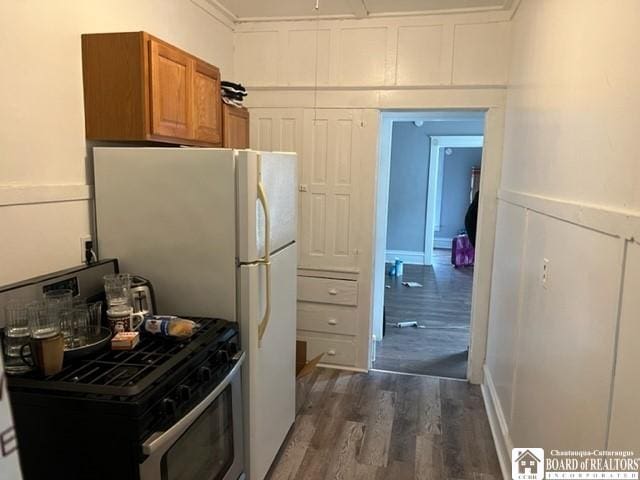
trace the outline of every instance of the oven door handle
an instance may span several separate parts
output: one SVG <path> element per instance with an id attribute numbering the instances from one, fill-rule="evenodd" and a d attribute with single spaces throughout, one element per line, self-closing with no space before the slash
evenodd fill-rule
<path id="1" fill-rule="evenodd" d="M 245 359 L 245 352 L 240 352 L 233 357 L 238 359 L 236 363 L 232 369 L 222 382 L 196 406 L 170 428 L 163 432 L 156 432 L 149 436 L 147 440 L 142 445 L 142 450 L 145 455 L 151 455 L 162 449 L 166 449 L 176 441 L 231 383 L 234 377 L 238 374 Z"/>

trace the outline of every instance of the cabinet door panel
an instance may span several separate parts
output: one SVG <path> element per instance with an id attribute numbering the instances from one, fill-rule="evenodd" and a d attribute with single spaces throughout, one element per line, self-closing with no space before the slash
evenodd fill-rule
<path id="1" fill-rule="evenodd" d="M 302 267 L 323 268 L 338 268 L 355 270 L 359 268 L 359 255 L 360 251 L 358 235 L 360 224 L 361 207 L 360 203 L 360 158 L 359 149 L 362 127 L 361 111 L 355 110 L 343 110 L 324 109 L 316 111 L 305 111 L 304 119 L 303 164 L 301 179 L 305 192 L 301 194 L 300 220 L 301 224 L 300 247 L 300 263 Z"/>
<path id="2" fill-rule="evenodd" d="M 223 147 L 230 148 L 245 149 L 249 148 L 249 114 L 247 110 L 233 107 L 228 105 L 223 105 L 223 138 L 224 136 Z"/>
<path id="3" fill-rule="evenodd" d="M 188 139 L 193 137 L 193 73 L 192 58 L 178 50 L 154 40 L 150 40 L 151 100 L 151 131 L 152 135 L 175 137 Z"/>
<path id="4" fill-rule="evenodd" d="M 194 106 L 195 112 L 194 118 L 195 128 L 195 138 L 201 141 L 220 144 L 222 140 L 222 127 L 220 89 L 220 74 L 218 69 L 202 62 L 195 62 L 194 80 L 195 100 Z"/>

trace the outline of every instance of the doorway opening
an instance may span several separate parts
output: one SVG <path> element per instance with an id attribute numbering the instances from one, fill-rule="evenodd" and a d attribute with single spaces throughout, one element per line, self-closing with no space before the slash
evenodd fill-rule
<path id="1" fill-rule="evenodd" d="M 375 249 L 377 267 L 374 278 L 374 309 L 372 367 L 379 370 L 467 379 L 473 281 L 473 255 L 474 229 L 468 232 L 464 222 L 468 210 L 479 189 L 481 175 L 485 120 L 484 112 L 386 112 L 382 113 L 376 220 L 378 226 Z"/>

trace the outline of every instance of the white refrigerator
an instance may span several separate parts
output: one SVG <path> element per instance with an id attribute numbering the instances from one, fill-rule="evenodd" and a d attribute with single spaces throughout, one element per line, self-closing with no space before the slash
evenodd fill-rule
<path id="1" fill-rule="evenodd" d="M 150 280 L 154 288 L 159 313 L 195 316 L 212 316 L 239 322 L 241 345 L 247 356 L 243 377 L 245 440 L 245 467 L 248 480 L 263 480 L 295 417 L 296 264 L 297 198 L 297 159 L 295 154 L 200 148 L 122 148 L 94 147 L 94 162 L 97 246 L 100 258 L 117 257 L 122 271 L 142 275 Z"/>

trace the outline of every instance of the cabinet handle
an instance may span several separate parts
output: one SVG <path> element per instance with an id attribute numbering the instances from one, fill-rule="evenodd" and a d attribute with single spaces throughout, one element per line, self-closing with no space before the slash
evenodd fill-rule
<path id="1" fill-rule="evenodd" d="M 337 325 L 337 320 L 333 318 L 332 318 L 328 320 L 328 324 L 333 325 Z"/>
<path id="2" fill-rule="evenodd" d="M 328 293 L 331 295 L 337 295 L 338 293 L 337 289 L 333 288 L 331 289 L 329 289 Z"/>
<path id="3" fill-rule="evenodd" d="M 334 350 L 331 350 L 327 351 L 327 354 L 330 356 L 334 356 L 336 355 L 336 351 Z"/>

